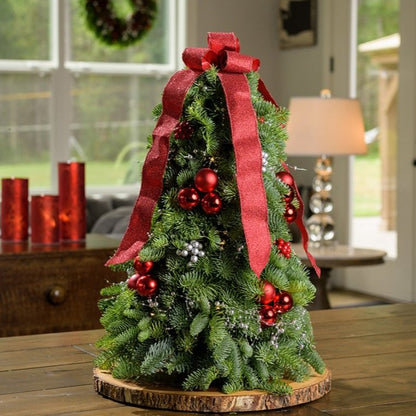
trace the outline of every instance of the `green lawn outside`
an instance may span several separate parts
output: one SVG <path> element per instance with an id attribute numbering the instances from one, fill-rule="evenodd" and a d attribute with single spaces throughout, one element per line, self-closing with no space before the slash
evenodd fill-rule
<path id="1" fill-rule="evenodd" d="M 113 162 L 93 162 L 91 161 L 86 163 L 86 182 L 88 186 L 122 185 L 129 169 L 129 163 L 125 162 L 117 164 Z M 13 177 L 24 177 L 29 178 L 29 188 L 46 188 L 50 187 L 50 177 L 51 175 L 49 163 L 43 162 L 44 163 L 12 164 L 0 164 L 0 178 Z M 138 183 L 140 175 L 140 167 L 138 162 L 136 165 L 131 167 L 131 177 L 136 177 Z"/>
<path id="2" fill-rule="evenodd" d="M 354 167 L 354 179 L 353 210 L 354 216 L 376 216 L 380 214 L 381 198 L 379 189 L 380 177 L 380 159 L 372 155 L 370 156 L 360 156 L 355 158 Z M 129 171 L 130 183 L 135 183 L 139 182 L 141 167 L 139 163 L 130 166 L 128 162 L 117 163 L 111 162 L 93 162 L 91 161 L 86 163 L 86 182 L 88 186 L 116 186 L 125 183 L 124 179 Z M 0 165 L 0 178 L 11 177 L 29 177 L 29 188 L 48 188 L 50 185 L 50 168 L 48 163 L 43 163 L 19 164 Z"/>
<path id="3" fill-rule="evenodd" d="M 376 216 L 380 215 L 381 203 L 380 180 L 381 182 L 381 165 L 380 158 L 374 155 L 367 156 L 355 156 L 353 178 L 353 216 L 361 217 L 366 216 Z"/>

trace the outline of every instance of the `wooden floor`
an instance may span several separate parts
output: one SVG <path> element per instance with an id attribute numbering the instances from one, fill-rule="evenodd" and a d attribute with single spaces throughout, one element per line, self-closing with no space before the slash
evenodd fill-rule
<path id="1" fill-rule="evenodd" d="M 365 294 L 353 291 L 346 290 L 340 289 L 332 289 L 328 295 L 330 301 L 331 307 L 335 309 L 353 307 L 370 306 L 386 304 L 392 303 L 388 301 L 388 300 Z"/>

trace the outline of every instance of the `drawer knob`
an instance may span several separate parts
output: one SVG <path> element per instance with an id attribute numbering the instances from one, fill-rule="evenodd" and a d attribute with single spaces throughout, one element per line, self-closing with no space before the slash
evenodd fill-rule
<path id="1" fill-rule="evenodd" d="M 58 285 L 54 285 L 49 291 L 47 295 L 48 300 L 51 304 L 56 305 L 62 304 L 64 301 L 66 297 L 65 289 L 62 286 Z"/>

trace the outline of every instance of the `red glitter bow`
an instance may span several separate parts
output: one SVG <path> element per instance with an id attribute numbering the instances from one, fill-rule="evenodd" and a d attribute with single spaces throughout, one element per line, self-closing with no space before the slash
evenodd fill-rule
<path id="1" fill-rule="evenodd" d="M 252 106 L 249 86 L 245 73 L 259 69 L 259 59 L 239 54 L 239 39 L 232 33 L 208 33 L 208 48 L 188 48 L 183 53 L 183 59 L 188 68 L 174 74 L 166 85 L 162 98 L 162 113 L 153 132 L 153 143 L 144 163 L 142 174 L 142 184 L 139 196 L 134 207 L 127 230 L 116 253 L 106 264 L 110 265 L 124 262 L 133 259 L 148 240 L 153 212 L 162 191 L 163 178 L 168 158 L 170 134 L 176 126 L 181 116 L 183 104 L 187 91 L 199 75 L 213 64 L 219 68 L 218 76 L 223 87 L 230 120 L 232 138 L 236 160 L 237 182 L 240 198 L 242 224 L 247 244 L 250 266 L 258 278 L 269 260 L 271 245 L 268 225 L 267 202 L 262 176 L 261 147 L 258 135 L 256 114 Z M 263 83 L 259 81 L 259 90 L 266 99 L 277 105 L 271 97 Z M 256 197 L 252 198 L 252 189 L 256 189 Z"/>

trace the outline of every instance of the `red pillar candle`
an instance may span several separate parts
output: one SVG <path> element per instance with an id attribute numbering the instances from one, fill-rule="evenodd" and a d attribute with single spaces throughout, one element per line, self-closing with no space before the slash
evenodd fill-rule
<path id="1" fill-rule="evenodd" d="M 34 195 L 31 199 L 31 242 L 35 244 L 53 244 L 59 242 L 59 228 L 58 205 L 58 195 Z"/>
<path id="2" fill-rule="evenodd" d="M 61 241 L 77 241 L 84 240 L 86 236 L 86 208 L 85 185 L 85 164 L 80 162 L 62 162 L 58 164 L 59 211 L 59 235 Z"/>
<path id="3" fill-rule="evenodd" d="M 9 241 L 13 242 L 26 241 L 28 238 L 28 219 L 29 215 L 28 188 L 28 179 L 24 178 L 2 178 L 1 221 L 1 237 L 3 241 Z"/>

